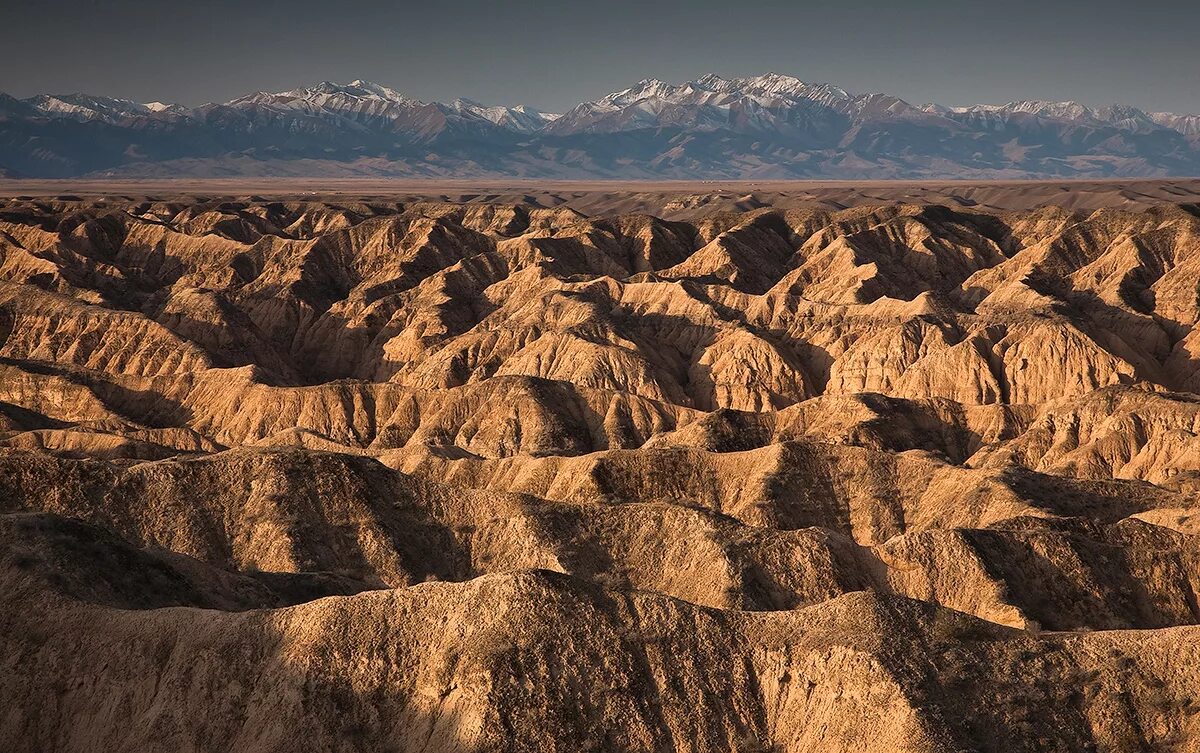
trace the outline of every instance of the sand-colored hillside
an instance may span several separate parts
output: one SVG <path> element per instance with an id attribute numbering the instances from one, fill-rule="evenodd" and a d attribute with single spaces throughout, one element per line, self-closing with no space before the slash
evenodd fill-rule
<path id="1" fill-rule="evenodd" d="M 38 186 L 0 204 L 0 750 L 24 751 L 962 751 L 1200 751 L 1200 214 L 1192 181 L 1147 184 L 831 186 L 708 185 L 493 187 L 348 187 L 321 198 L 276 185 L 280 199 L 151 195 L 161 186 Z"/>

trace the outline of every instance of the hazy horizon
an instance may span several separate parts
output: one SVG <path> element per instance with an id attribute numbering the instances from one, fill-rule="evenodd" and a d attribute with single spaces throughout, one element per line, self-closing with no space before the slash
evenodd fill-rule
<path id="1" fill-rule="evenodd" d="M 1075 100 L 1094 107 L 1121 102 L 1149 111 L 1200 112 L 1200 58 L 1190 38 L 1200 23 L 1200 5 L 1178 2 L 1004 3 L 924 1 L 898 5 L 875 0 L 850 4 L 761 2 L 732 5 L 707 1 L 605 4 L 512 2 L 504 5 L 463 0 L 452 14 L 424 3 L 265 2 L 249 7 L 222 0 L 197 7 L 117 0 L 65 0 L 51 14 L 32 3 L 7 10 L 14 33 L 0 55 L 0 90 L 19 98 L 41 93 L 84 93 L 197 106 L 260 90 L 285 90 L 323 81 L 372 80 L 424 101 L 448 101 L 460 96 L 492 104 L 525 104 L 556 112 L 651 77 L 678 83 L 712 72 L 728 77 L 778 72 L 859 92 L 887 92 L 915 104 L 965 105 L 1026 99 Z"/>

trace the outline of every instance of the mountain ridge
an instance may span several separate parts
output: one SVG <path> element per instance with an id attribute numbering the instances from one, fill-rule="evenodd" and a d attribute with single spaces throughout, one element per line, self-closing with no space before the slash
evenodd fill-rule
<path id="1" fill-rule="evenodd" d="M 773 72 L 753 77 L 728 79 L 712 73 L 678 85 L 651 78 L 555 114 L 524 105 L 487 105 L 461 98 L 448 102 L 423 102 L 383 85 L 360 79 L 344 84 L 328 81 L 278 92 L 260 91 L 194 108 L 75 93 L 0 99 L 0 165 L 9 172 L 36 177 L 115 176 L 277 174 L 283 175 L 506 176 L 590 178 L 929 178 L 1160 177 L 1200 174 L 1200 115 L 1144 111 L 1127 105 L 1092 107 L 1073 101 L 1020 100 L 1000 105 L 916 105 L 885 93 L 858 93 Z"/>

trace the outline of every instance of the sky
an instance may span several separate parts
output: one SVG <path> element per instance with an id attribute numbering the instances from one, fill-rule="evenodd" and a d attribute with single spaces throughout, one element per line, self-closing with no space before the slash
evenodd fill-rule
<path id="1" fill-rule="evenodd" d="M 489 103 L 526 104 L 557 112 L 649 77 L 682 82 L 712 71 L 730 78 L 774 71 L 859 92 L 887 92 L 917 104 L 934 101 L 949 105 L 1007 102 L 1016 99 L 1073 99 L 1095 107 L 1119 101 L 1149 110 L 1200 113 L 1200 2 L 1169 0 L 976 0 L 764 1 L 738 0 L 558 2 L 455 0 L 451 2 L 364 2 L 360 0 L 196 0 L 186 3 L 121 0 L 0 0 L 0 90 L 16 96 L 77 92 L 196 105 L 260 90 L 277 91 L 324 81 L 373 80 L 420 99 L 447 101 L 461 96 Z"/>

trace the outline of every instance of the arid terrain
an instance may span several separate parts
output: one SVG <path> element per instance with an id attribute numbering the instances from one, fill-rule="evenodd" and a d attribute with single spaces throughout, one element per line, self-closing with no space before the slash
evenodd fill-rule
<path id="1" fill-rule="evenodd" d="M 1200 180 L 1131 183 L 536 184 L 72 183 L 0 181 L 0 334 L 0 751 L 120 751 L 531 751 L 826 752 L 1200 751 Z"/>

